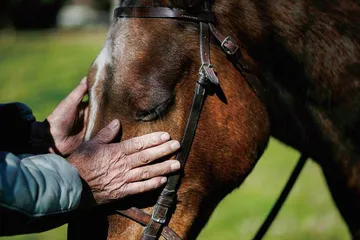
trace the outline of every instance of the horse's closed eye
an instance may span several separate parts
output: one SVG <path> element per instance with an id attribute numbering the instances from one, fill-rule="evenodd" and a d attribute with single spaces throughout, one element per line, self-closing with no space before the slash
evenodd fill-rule
<path id="1" fill-rule="evenodd" d="M 152 121 L 160 118 L 163 117 L 173 104 L 174 100 L 175 99 L 171 98 L 167 100 L 151 109 L 142 110 L 137 112 L 135 116 L 135 119 L 138 121 Z"/>

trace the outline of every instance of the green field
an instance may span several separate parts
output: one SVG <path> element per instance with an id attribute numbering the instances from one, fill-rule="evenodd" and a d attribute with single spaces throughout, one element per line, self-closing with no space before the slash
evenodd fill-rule
<path id="1" fill-rule="evenodd" d="M 0 102 L 21 101 L 31 106 L 39 120 L 44 119 L 56 105 L 72 88 L 76 86 L 83 76 L 87 74 L 87 70 L 92 61 L 100 50 L 105 37 L 105 30 L 99 30 L 95 32 L 48 32 L 22 33 L 4 32 L 0 33 Z M 283 145 L 275 140 L 271 140 L 270 145 L 253 172 L 240 189 L 236 190 L 221 202 L 198 239 L 204 240 L 221 239 L 250 239 L 262 221 L 278 195 L 293 167 L 299 154 L 295 151 Z M 338 211 L 332 201 L 321 172 L 317 165 L 309 161 L 294 188 L 289 198 L 265 239 L 350 239 L 348 231 Z M 45 239 L 66 239 L 66 225 L 58 229 L 41 234 L 29 235 L 1 239 L 32 239 L 36 240 Z"/>

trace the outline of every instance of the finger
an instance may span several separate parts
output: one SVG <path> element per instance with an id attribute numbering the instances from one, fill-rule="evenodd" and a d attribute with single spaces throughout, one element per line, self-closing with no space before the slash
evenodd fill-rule
<path id="1" fill-rule="evenodd" d="M 158 159 L 169 155 L 173 153 L 178 150 L 179 150 L 180 146 L 179 142 L 175 140 L 172 140 L 161 145 L 150 148 L 147 149 L 140 152 L 129 155 L 129 158 L 128 165 L 130 169 L 149 164 L 150 163 Z"/>
<path id="2" fill-rule="evenodd" d="M 180 165 L 179 161 L 175 160 L 169 160 L 164 162 L 163 162 L 152 165 L 145 166 L 133 169 L 128 172 L 127 177 L 127 182 L 134 182 L 148 179 L 160 176 L 163 176 L 177 171 L 180 169 Z"/>
<path id="3" fill-rule="evenodd" d="M 99 131 L 99 132 L 93 139 L 89 140 L 95 143 L 102 144 L 104 144 L 109 143 L 114 140 L 118 133 L 120 128 L 120 124 L 119 120 L 116 119 L 106 126 L 106 127 Z"/>
<path id="4" fill-rule="evenodd" d="M 76 134 L 80 133 L 83 135 L 85 135 L 88 118 L 89 107 L 88 102 L 81 102 L 78 108 L 78 115 L 75 120 L 73 126 L 73 128 L 71 132 L 72 134 Z"/>
<path id="5" fill-rule="evenodd" d="M 81 102 L 88 90 L 86 78 L 87 77 L 83 78 L 79 85 L 64 99 L 62 104 L 68 105 L 72 106 L 71 105 L 77 106 L 78 102 L 79 104 Z M 73 104 L 76 103 L 77 103 L 77 104 Z"/>
<path id="6" fill-rule="evenodd" d="M 142 136 L 129 139 L 113 146 L 117 148 L 120 147 L 123 152 L 127 155 L 129 155 L 151 147 L 159 145 L 170 140 L 170 136 L 169 133 L 165 132 L 157 132 L 149 134 Z"/>
<path id="7" fill-rule="evenodd" d="M 145 181 L 129 183 L 126 187 L 126 195 L 131 195 L 138 194 L 149 191 L 154 190 L 160 187 L 166 183 L 167 179 L 166 177 L 155 177 Z"/>
<path id="8" fill-rule="evenodd" d="M 84 126 L 87 126 L 89 117 L 89 106 L 88 102 L 86 106 L 83 110 L 83 116 Z M 84 132 L 86 129 L 86 127 L 84 127 Z"/>
<path id="9" fill-rule="evenodd" d="M 88 117 L 89 105 L 90 104 L 86 101 L 87 102 L 81 102 L 78 106 L 78 119 L 83 123 L 85 124 L 83 125 L 86 125 Z"/>

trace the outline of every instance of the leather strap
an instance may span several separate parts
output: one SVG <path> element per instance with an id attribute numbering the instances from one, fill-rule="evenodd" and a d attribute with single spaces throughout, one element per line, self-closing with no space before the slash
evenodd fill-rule
<path id="1" fill-rule="evenodd" d="M 265 104 L 266 101 L 266 93 L 260 80 L 254 75 L 248 62 L 244 58 L 241 52 L 239 45 L 229 36 L 226 37 L 219 32 L 213 24 L 209 23 L 210 29 L 213 35 L 221 45 L 221 47 L 226 54 L 228 58 L 237 69 L 244 77 L 247 81 L 250 86 L 258 96 Z"/>
<path id="2" fill-rule="evenodd" d="M 167 217 L 170 216 L 170 212 L 171 208 L 175 205 L 176 197 L 176 190 L 179 184 L 180 180 L 180 174 L 176 174 L 169 177 L 166 185 L 159 197 L 153 211 L 152 216 L 150 221 L 144 230 L 142 237 L 142 240 L 149 239 L 157 239 L 160 231 L 160 226 L 168 221 Z M 201 110 L 205 99 L 206 91 L 205 85 L 207 81 L 205 78 L 205 75 L 201 75 L 198 80 L 196 84 L 194 97 L 189 119 L 188 120 L 184 136 L 181 143 L 182 149 L 177 156 L 177 160 L 184 166 L 190 152 L 197 125 L 200 115 Z"/>
<path id="3" fill-rule="evenodd" d="M 219 81 L 214 71 L 213 65 L 211 64 L 210 59 L 210 35 L 209 24 L 206 24 L 202 22 L 200 22 L 200 50 L 201 62 L 200 73 L 202 72 L 206 75 L 205 77 L 216 86 L 219 85 Z"/>
<path id="4" fill-rule="evenodd" d="M 200 48 L 201 62 L 202 64 L 199 70 L 199 78 L 196 84 L 193 102 L 191 107 L 190 114 L 181 143 L 182 148 L 176 158 L 180 163 L 184 167 L 188 158 L 196 131 L 201 112 L 205 99 L 207 87 L 211 85 L 214 86 L 218 85 L 218 80 L 210 62 L 210 32 L 208 24 L 200 22 Z M 143 231 L 142 240 L 157 239 L 161 231 L 160 227 L 168 221 L 167 217 L 171 214 L 170 212 L 176 201 L 176 193 L 180 180 L 181 174 L 175 174 L 177 175 L 170 176 L 166 185 L 159 197 L 153 211 L 151 219 Z"/>
<path id="5" fill-rule="evenodd" d="M 123 216 L 124 216 L 138 223 L 143 226 L 146 226 L 149 222 L 151 220 L 151 216 L 145 212 L 137 208 L 134 207 L 126 210 L 116 210 L 116 212 Z M 181 238 L 171 229 L 167 226 L 164 226 L 162 230 L 161 234 L 165 239 L 170 240 L 181 240 Z"/>
<path id="6" fill-rule="evenodd" d="M 121 17 L 130 18 L 161 18 L 178 19 L 182 19 L 187 21 L 202 22 L 208 22 L 215 23 L 216 19 L 214 13 L 209 11 L 203 11 L 191 13 L 182 9 L 177 8 L 161 7 L 119 7 L 114 10 L 114 14 L 115 18 L 123 18 Z"/>
<path id="7" fill-rule="evenodd" d="M 267 217 L 257 232 L 253 239 L 254 240 L 261 240 L 264 236 L 275 219 L 294 185 L 306 163 L 308 156 L 304 154 L 302 154 L 299 159 L 285 186 L 277 200 L 273 206 Z"/>

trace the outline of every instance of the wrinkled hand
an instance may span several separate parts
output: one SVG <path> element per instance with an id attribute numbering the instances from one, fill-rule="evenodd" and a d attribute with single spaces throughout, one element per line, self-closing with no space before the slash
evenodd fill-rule
<path id="1" fill-rule="evenodd" d="M 87 87 L 86 78 L 84 78 L 78 86 L 64 99 L 48 117 L 44 122 L 34 122 L 32 128 L 32 137 L 35 147 L 40 148 L 45 148 L 47 151 L 65 156 L 71 154 L 83 141 L 85 133 L 89 108 L 88 103 L 82 101 L 87 91 Z"/>
<path id="2" fill-rule="evenodd" d="M 134 138 L 118 143 L 111 143 L 119 131 L 120 125 L 118 120 L 115 120 L 99 132 L 95 137 L 88 141 L 83 143 L 75 152 L 68 157 L 68 161 L 78 169 L 80 175 L 88 184 L 97 203 L 104 203 L 113 200 L 119 199 L 127 196 L 152 190 L 157 188 L 164 184 L 167 180 L 165 175 L 180 169 L 180 163 L 175 160 L 169 160 L 155 164 L 147 165 L 158 159 L 173 153 L 179 149 L 180 145 L 178 141 L 170 140 L 169 133 L 160 132 L 154 133 L 139 137 Z"/>

